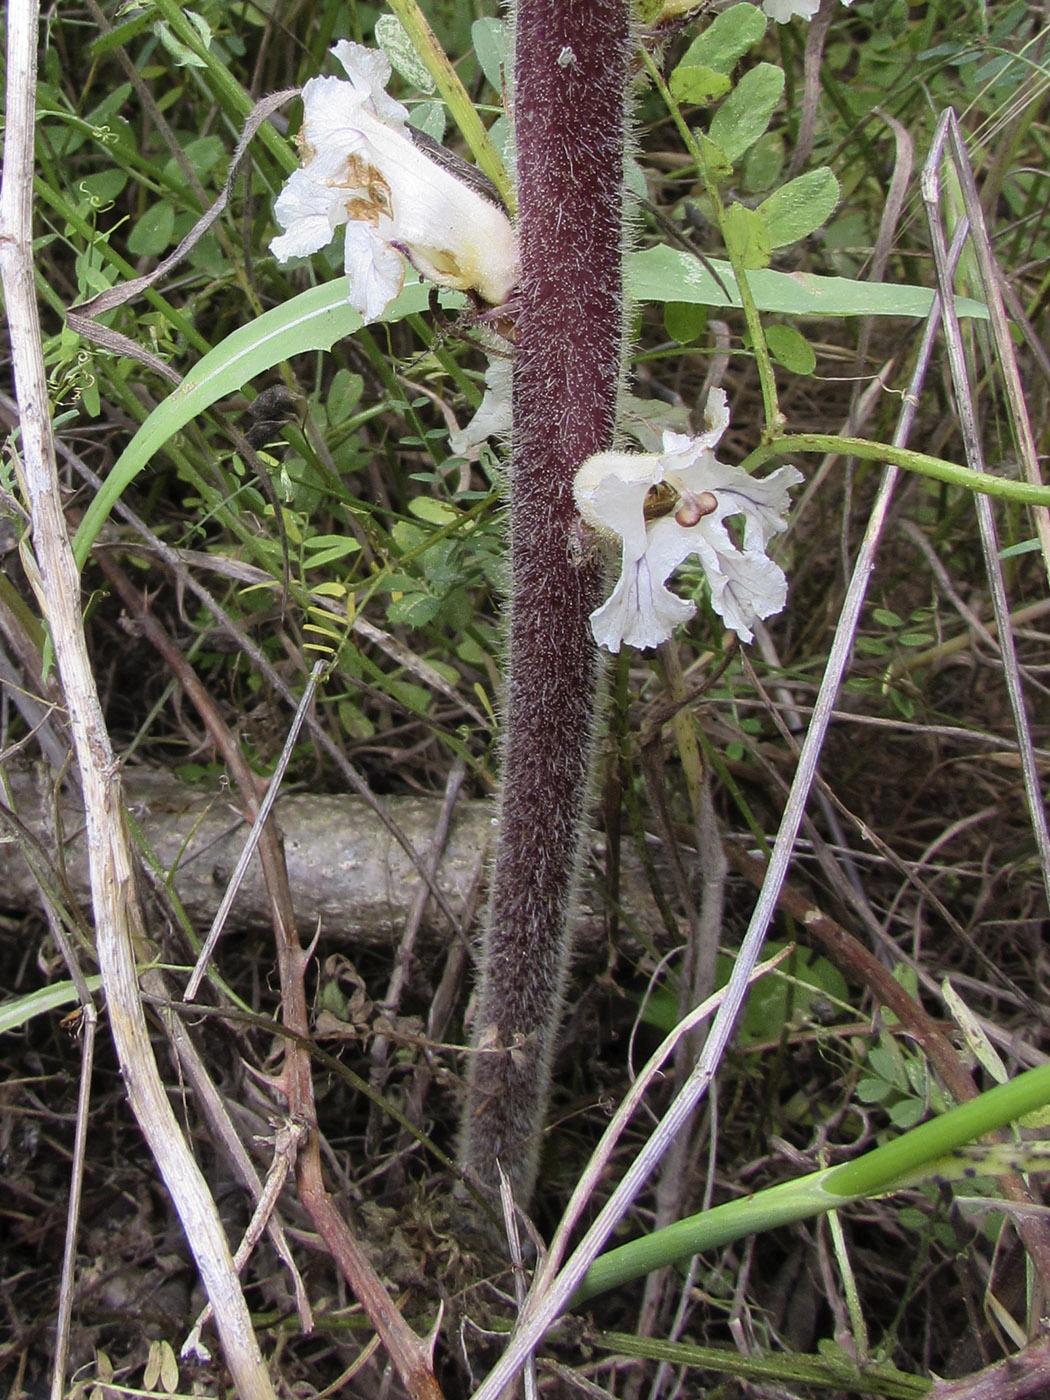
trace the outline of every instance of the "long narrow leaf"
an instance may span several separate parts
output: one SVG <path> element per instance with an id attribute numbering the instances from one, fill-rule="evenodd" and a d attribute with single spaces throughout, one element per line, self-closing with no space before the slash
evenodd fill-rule
<path id="1" fill-rule="evenodd" d="M 898 316 L 923 319 L 929 312 L 935 293 L 930 289 L 911 285 L 867 283 L 844 278 L 763 270 L 748 273 L 748 282 L 759 310 L 792 315 L 847 316 Z M 730 300 L 714 275 L 698 257 L 663 244 L 634 254 L 628 259 L 627 282 L 629 294 L 639 301 L 674 302 L 715 306 L 742 305 L 729 262 L 709 259 L 709 264 L 731 294 Z M 989 317 L 985 306 L 974 299 L 956 297 L 957 315 L 981 319 Z"/>
<path id="2" fill-rule="evenodd" d="M 113 467 L 103 487 L 92 502 L 75 535 L 74 549 L 78 566 L 81 570 L 100 529 L 126 488 L 172 436 L 207 408 L 284 360 L 309 351 L 329 350 L 336 341 L 361 329 L 363 320 L 347 301 L 345 277 L 306 291 L 234 332 L 201 359 L 177 389 L 147 417 Z M 427 309 L 429 286 L 414 282 L 385 310 L 384 321 L 395 321 Z"/>

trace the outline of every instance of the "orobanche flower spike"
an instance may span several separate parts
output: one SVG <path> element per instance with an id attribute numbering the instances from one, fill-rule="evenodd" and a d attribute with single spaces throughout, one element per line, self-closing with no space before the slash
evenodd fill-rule
<path id="1" fill-rule="evenodd" d="M 696 605 L 671 593 L 664 582 L 689 555 L 697 555 L 710 584 L 712 607 L 743 641 L 752 640 L 751 623 L 781 611 L 788 589 L 783 570 L 765 554 L 768 540 L 785 529 L 790 489 L 803 479 L 794 467 L 782 467 L 761 481 L 715 458 L 713 451 L 730 422 L 725 392 L 717 388 L 710 394 L 706 413 L 707 431 L 696 437 L 665 431 L 662 454 L 601 453 L 586 460 L 575 477 L 574 496 L 584 522 L 607 537 L 618 537 L 622 543 L 622 573 L 608 601 L 590 616 L 595 642 L 614 653 L 626 642 L 638 648 L 653 647 L 669 639 L 675 627 L 693 617 Z M 723 521 L 738 514 L 744 518 L 743 548 L 733 541 Z"/>
<path id="2" fill-rule="evenodd" d="M 312 78 L 303 88 L 304 117 L 297 140 L 303 164 L 290 178 L 275 203 L 275 219 L 285 231 L 269 245 L 279 261 L 314 253 L 330 242 L 339 226 L 345 224 L 345 267 L 349 277 L 349 301 L 368 321 L 377 318 L 403 287 L 406 259 L 418 273 L 444 287 L 476 291 L 484 301 L 496 306 L 506 300 L 519 275 L 516 235 L 505 213 L 419 149 L 409 133 L 407 110 L 384 91 L 392 69 L 383 54 L 344 40 L 332 49 L 350 81 L 329 77 Z"/>

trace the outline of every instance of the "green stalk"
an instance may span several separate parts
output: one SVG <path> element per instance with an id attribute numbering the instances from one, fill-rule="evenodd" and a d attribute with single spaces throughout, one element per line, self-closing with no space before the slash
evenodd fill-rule
<path id="1" fill-rule="evenodd" d="M 389 0 L 390 8 L 406 32 L 417 54 L 426 67 L 479 167 L 495 185 L 508 212 L 515 213 L 515 189 L 502 160 L 479 116 L 470 97 L 415 0 Z"/>
<path id="2" fill-rule="evenodd" d="M 1050 506 L 1050 487 L 1000 477 L 975 471 L 930 455 L 893 445 L 831 434 L 806 433 L 786 435 L 756 448 L 741 464 L 746 471 L 752 472 L 771 458 L 786 456 L 794 452 L 835 453 L 881 463 L 892 463 L 902 469 L 915 472 L 973 492 L 1017 503 Z"/>
<path id="3" fill-rule="evenodd" d="M 595 1296 L 658 1269 L 754 1233 L 822 1214 L 850 1202 L 902 1189 L 941 1172 L 944 1159 L 961 1147 L 1050 1103 L 1050 1063 L 1030 1071 L 904 1133 L 900 1137 L 852 1161 L 774 1186 L 755 1195 L 726 1203 L 601 1255 L 594 1263 L 568 1306 L 575 1308 Z"/>
<path id="4" fill-rule="evenodd" d="M 689 153 L 697 165 L 713 207 L 737 285 L 742 308 L 754 351 L 762 394 L 766 421 L 765 439 L 778 439 L 783 430 L 785 419 L 778 406 L 774 373 L 760 317 L 747 277 L 747 271 L 737 249 L 736 242 L 727 232 L 725 207 L 702 147 L 688 127 L 670 90 L 644 45 L 641 50 L 644 63 L 661 95 Z"/>

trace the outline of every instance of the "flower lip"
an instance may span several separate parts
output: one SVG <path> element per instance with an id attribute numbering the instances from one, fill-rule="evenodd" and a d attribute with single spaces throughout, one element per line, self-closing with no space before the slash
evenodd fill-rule
<path id="1" fill-rule="evenodd" d="M 328 76 L 311 79 L 303 88 L 304 116 L 298 142 L 303 162 L 278 196 L 274 213 L 283 231 L 270 244 L 279 261 L 319 251 L 345 225 L 344 263 L 349 277 L 349 301 L 369 320 L 379 317 L 404 284 L 405 259 L 417 272 L 443 286 L 477 293 L 482 300 L 497 306 L 506 300 L 518 279 L 518 252 L 515 234 L 506 213 L 425 153 L 411 136 L 407 110 L 384 90 L 391 68 L 384 55 L 344 40 L 333 48 L 350 81 Z"/>
<path id="2" fill-rule="evenodd" d="M 786 600 L 786 579 L 781 569 L 765 553 L 770 538 L 784 530 L 789 488 L 802 479 L 794 467 L 783 467 L 761 481 L 717 460 L 713 451 L 730 422 L 725 392 L 716 389 L 709 398 L 706 432 L 694 437 L 668 432 L 663 435 L 663 453 L 602 453 L 588 459 L 578 471 L 573 490 L 583 520 L 607 537 L 620 538 L 622 549 L 622 572 L 607 602 L 591 615 L 592 631 L 598 644 L 616 652 L 624 641 L 645 649 L 667 640 L 677 625 L 693 616 L 696 605 L 675 595 L 664 585 L 676 567 L 695 554 L 710 584 L 712 607 L 744 641 L 752 640 L 751 623 L 781 610 Z M 732 516 L 744 516 L 743 545 L 735 543 L 723 522 Z"/>

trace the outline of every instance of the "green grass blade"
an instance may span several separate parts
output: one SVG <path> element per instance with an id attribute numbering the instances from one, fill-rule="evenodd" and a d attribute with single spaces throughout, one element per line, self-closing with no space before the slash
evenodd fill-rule
<path id="1" fill-rule="evenodd" d="M 667 1341 L 656 1337 L 641 1337 L 627 1333 L 600 1332 L 594 1340 L 616 1354 L 643 1357 L 676 1367 L 691 1366 L 719 1374 L 782 1387 L 792 1385 L 816 1386 L 841 1392 L 848 1386 L 849 1394 L 877 1396 L 882 1400 L 917 1400 L 931 1389 L 933 1383 L 925 1378 L 909 1375 L 890 1364 L 880 1363 L 851 1367 L 846 1374 L 844 1364 L 835 1365 L 825 1356 L 782 1354 L 766 1357 L 746 1356 L 728 1348 Z"/>
<path id="2" fill-rule="evenodd" d="M 33 1018 L 77 1002 L 78 994 L 72 981 L 66 980 L 45 986 L 25 995 L 15 997 L 0 1003 L 0 1034 L 20 1029 Z M 94 974 L 86 978 L 88 990 L 95 993 L 101 986 L 101 976 Z"/>
<path id="3" fill-rule="evenodd" d="M 287 358 L 310 351 L 327 350 L 338 340 L 361 329 L 362 317 L 347 302 L 345 277 L 311 289 L 239 328 L 202 358 L 174 392 L 150 414 L 121 455 L 82 520 L 73 542 L 78 568 L 82 568 L 99 531 L 118 499 L 161 447 L 186 424 L 217 401 Z M 388 307 L 382 319 L 392 322 L 427 309 L 430 285 L 413 282 Z"/>

